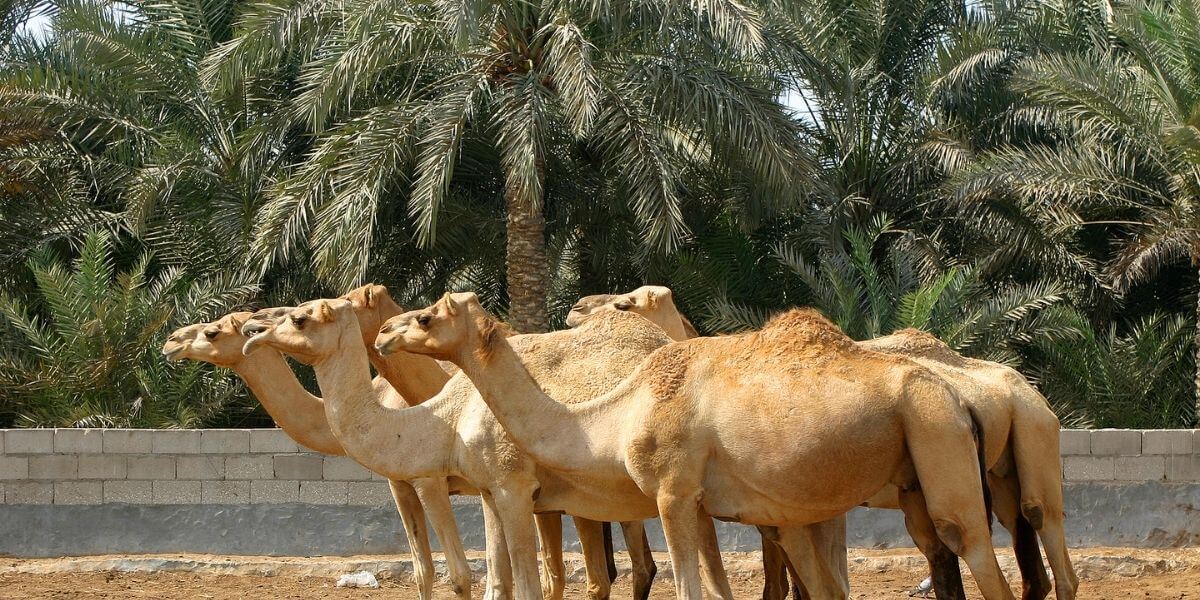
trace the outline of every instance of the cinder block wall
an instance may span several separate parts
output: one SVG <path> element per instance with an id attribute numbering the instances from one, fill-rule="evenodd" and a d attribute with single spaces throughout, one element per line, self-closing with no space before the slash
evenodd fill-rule
<path id="1" fill-rule="evenodd" d="M 402 551 L 406 548 L 386 482 L 349 459 L 304 451 L 280 430 L 164 430 L 30 429 L 0 431 L 0 554 L 34 556 L 112 552 L 201 552 L 263 554 L 340 554 Z M 1066 482 L 1068 530 L 1078 532 L 1072 542 L 1090 545 L 1200 545 L 1200 520 L 1193 516 L 1200 507 L 1200 430 L 1063 430 L 1061 440 L 1062 465 Z M 856 545 L 906 545 L 902 522 L 894 511 L 854 511 L 851 538 Z M 455 499 L 464 542 L 482 548 L 482 524 L 476 498 Z M 754 547 L 756 536 L 744 528 L 727 526 L 722 529 L 723 547 L 733 550 Z"/>

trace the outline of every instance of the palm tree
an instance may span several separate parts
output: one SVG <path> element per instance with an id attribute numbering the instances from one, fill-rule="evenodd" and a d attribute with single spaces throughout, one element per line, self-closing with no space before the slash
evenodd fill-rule
<path id="1" fill-rule="evenodd" d="M 551 202 L 594 202 L 591 197 L 555 198 L 551 182 L 582 165 L 601 172 L 642 220 L 641 235 L 650 249 L 668 252 L 688 235 L 679 199 L 688 182 L 679 179 L 684 166 L 701 163 L 745 168 L 761 187 L 785 191 L 806 165 L 795 126 L 777 100 L 781 87 L 769 64 L 776 33 L 770 11 L 730 1 L 689 5 L 640 1 L 601 8 L 589 2 L 509 2 L 476 0 L 457 4 L 355 1 L 335 5 L 303 1 L 292 6 L 254 5 L 242 22 L 242 35 L 222 49 L 208 67 L 214 85 L 232 85 L 297 53 L 303 56 L 302 88 L 290 113 L 323 135 L 320 143 L 264 210 L 258 236 L 265 255 L 276 256 L 309 234 L 317 273 L 342 286 L 362 279 L 369 263 L 374 221 L 382 205 L 405 198 L 420 242 L 433 244 L 448 195 L 501 198 L 506 231 L 506 277 L 510 321 L 521 331 L 544 331 L 550 276 L 544 207 Z"/>
<path id="2" fill-rule="evenodd" d="M 1111 41 L 1097 42 L 1090 49 L 1049 54 L 1028 59 L 1014 75 L 1014 88 L 1028 97 L 1039 121 L 1054 133 L 1047 143 L 1005 148 L 991 154 L 962 175 L 956 186 L 970 194 L 1015 195 L 1038 209 L 1046 227 L 1063 236 L 1086 237 L 1091 229 L 1101 231 L 1116 247 L 1107 258 L 1107 277 L 1116 293 L 1128 293 L 1134 285 L 1156 279 L 1167 267 L 1185 261 L 1200 270 L 1200 132 L 1193 118 L 1200 106 L 1200 58 L 1192 50 L 1200 39 L 1200 1 L 1188 0 L 1177 3 L 1137 3 L 1119 8 L 1110 23 Z M 1196 416 L 1200 417 L 1200 369 L 1195 374 Z M 1195 306 L 1195 318 L 1200 320 L 1200 299 Z M 1200 337 L 1192 347 L 1200 352 Z"/>

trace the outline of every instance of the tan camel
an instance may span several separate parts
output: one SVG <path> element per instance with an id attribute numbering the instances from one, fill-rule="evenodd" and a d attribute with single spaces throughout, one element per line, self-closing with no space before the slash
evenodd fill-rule
<path id="1" fill-rule="evenodd" d="M 590 315 L 602 311 L 624 311 L 638 314 L 660 327 L 676 342 L 699 337 L 699 332 L 677 307 L 671 289 L 664 286 L 646 285 L 625 294 L 605 294 L 584 296 L 573 305 L 566 318 L 566 323 L 570 328 L 579 325 Z M 849 585 L 847 567 L 845 560 L 845 518 L 841 517 L 827 522 L 808 526 L 794 534 L 811 538 L 831 540 L 832 544 L 819 553 L 824 557 L 813 560 L 830 560 L 829 568 L 821 570 L 837 577 L 837 582 L 828 582 L 824 585 L 835 584 L 847 590 Z M 764 569 L 763 600 L 782 600 L 787 597 L 789 571 L 781 548 L 771 540 L 778 535 L 767 531 L 759 531 L 764 535 L 761 546 Z M 804 597 L 801 589 L 803 585 L 793 567 L 792 572 L 792 596 L 798 600 Z"/>
<path id="2" fill-rule="evenodd" d="M 267 350 L 246 357 L 241 349 L 248 338 L 239 330 L 251 315 L 247 311 L 227 315 L 216 321 L 185 326 L 171 333 L 161 352 L 170 360 L 196 360 L 232 370 L 242 378 L 277 424 L 296 442 L 314 451 L 337 456 L 345 455 L 345 451 L 330 429 L 322 400 L 306 391 L 279 351 Z M 431 599 L 435 574 L 426 522 L 427 513 L 444 548 L 453 586 L 460 597 L 469 598 L 472 575 L 460 539 L 447 493 L 441 492 L 436 482 L 390 480 L 389 485 L 412 551 L 415 578 L 421 600 Z M 405 406 L 404 400 L 385 381 L 377 379 L 373 384 L 374 395 L 389 407 Z"/>
<path id="3" fill-rule="evenodd" d="M 1054 578 L 1054 591 L 1058 600 L 1073 600 L 1076 596 L 1078 581 L 1070 560 L 1065 539 L 1059 440 L 1060 423 L 1043 396 L 1017 371 L 999 363 L 963 357 L 933 335 L 914 329 L 905 329 L 890 335 L 858 343 L 864 348 L 908 357 L 940 376 L 954 386 L 980 422 L 984 435 L 988 477 L 994 497 L 994 511 L 1002 525 L 1012 533 L 1018 565 L 1023 577 L 1023 599 L 1041 600 L 1050 592 L 1050 583 L 1043 567 L 1037 537 L 1042 539 Z M 870 507 L 895 508 L 895 490 L 886 489 L 869 504 Z"/>
<path id="4" fill-rule="evenodd" d="M 630 513 L 610 502 L 607 489 L 539 468 L 513 444 L 466 377 L 456 375 L 436 397 L 414 408 L 387 409 L 369 399 L 369 356 L 363 345 L 347 339 L 361 337 L 361 327 L 351 301 L 337 299 L 306 302 L 273 326 L 264 323 L 245 331 L 254 335 L 243 350 L 248 354 L 266 344 L 313 366 L 322 389 L 330 425 L 350 456 L 371 470 L 390 478 L 406 480 L 419 477 L 454 476 L 473 482 L 482 493 L 489 539 L 500 539 L 508 547 L 517 598 L 540 597 L 532 521 L 534 512 L 574 514 L 588 565 L 589 597 L 607 598 L 609 587 L 598 520 L 631 521 L 626 533 L 635 569 L 635 591 L 641 598 L 648 594 L 648 557 L 639 554 L 643 534 L 633 523 L 654 514 Z M 604 384 L 614 384 L 653 349 L 669 341 L 656 327 L 638 316 L 641 331 L 598 327 L 512 338 L 559 395 L 589 397 L 605 390 Z"/>
<path id="5" fill-rule="evenodd" d="M 749 334 L 675 342 L 653 352 L 630 376 L 609 393 L 578 404 L 558 404 L 549 389 L 545 392 L 473 293 L 449 294 L 431 307 L 392 318 L 377 340 L 455 363 L 470 377 L 511 437 L 542 465 L 604 482 L 612 499 L 633 506 L 656 505 L 662 521 L 675 573 L 678 598 L 700 599 L 699 566 L 696 559 L 705 514 L 768 527 L 807 525 L 840 516 L 890 483 L 898 485 L 907 518 L 923 542 L 935 536 L 966 561 L 987 600 L 1013 597 L 994 557 L 971 415 L 944 381 L 906 358 L 863 350 L 823 317 L 811 310 L 792 310 L 772 320 L 763 330 Z M 814 597 L 840 597 L 840 590 L 818 590 Z M 794 565 L 797 556 L 783 544 Z"/>
<path id="6" fill-rule="evenodd" d="M 995 512 L 1002 525 L 1011 533 L 1023 580 L 1023 600 L 1040 600 L 1050 593 L 1051 586 L 1043 565 L 1037 539 L 1041 535 L 1054 576 L 1056 597 L 1060 600 L 1074 599 L 1078 583 L 1067 552 L 1063 522 L 1061 463 L 1058 448 L 1060 423 L 1044 398 L 1018 371 L 997 363 L 963 357 L 933 335 L 913 329 L 859 343 L 863 348 L 905 356 L 933 371 L 954 386 L 963 400 L 979 418 L 987 445 L 986 454 Z M 568 325 L 596 311 L 611 310 L 635 312 L 663 327 L 675 339 L 688 339 L 694 329 L 674 304 L 671 289 L 660 286 L 644 286 L 628 294 L 587 296 L 576 303 L 568 317 Z M 899 508 L 897 488 L 889 485 L 866 504 L 874 508 Z M 957 572 L 957 560 L 950 563 Z"/>

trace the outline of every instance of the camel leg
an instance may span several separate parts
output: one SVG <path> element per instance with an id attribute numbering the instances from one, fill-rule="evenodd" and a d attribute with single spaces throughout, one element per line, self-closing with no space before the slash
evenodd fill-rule
<path id="1" fill-rule="evenodd" d="M 401 519 L 412 554 L 414 576 L 418 590 L 418 597 L 422 600 L 431 600 L 433 596 L 434 568 L 430 543 L 423 508 L 415 490 L 407 481 L 388 481 L 393 499 Z"/>
<path id="2" fill-rule="evenodd" d="M 565 588 L 565 569 L 562 550 L 562 517 L 558 514 L 536 514 L 535 519 L 537 530 L 539 536 L 542 561 L 542 597 L 547 600 L 562 600 Z"/>
<path id="3" fill-rule="evenodd" d="M 606 600 L 610 597 L 612 580 L 609 576 L 606 554 L 607 549 L 603 535 L 604 523 L 577 517 L 573 517 L 585 559 L 586 575 L 588 582 L 587 599 L 592 600 Z"/>
<path id="4" fill-rule="evenodd" d="M 787 596 L 788 571 L 785 563 L 782 549 L 769 537 L 769 533 L 761 525 L 758 529 L 762 537 L 762 555 L 764 578 L 764 584 L 762 596 L 763 600 L 785 600 Z"/>
<path id="5" fill-rule="evenodd" d="M 514 489 L 503 488 L 493 491 L 491 498 L 496 514 L 500 517 L 512 570 L 514 589 L 517 598 L 521 600 L 538 598 L 541 594 L 538 566 L 533 506 L 533 491 L 522 486 L 513 486 Z"/>
<path id="6" fill-rule="evenodd" d="M 1025 417 L 1019 417 L 1014 424 L 1013 447 L 1021 493 L 1020 510 L 1041 538 L 1054 579 L 1054 589 L 1057 600 L 1075 600 L 1078 586 L 1078 579 L 1071 562 L 1065 538 L 1061 472 L 1062 468 L 1059 453 L 1059 429 L 1054 419 L 1030 424 Z"/>
<path id="7" fill-rule="evenodd" d="M 827 599 L 844 600 L 848 595 L 848 581 L 837 573 L 838 563 L 830 564 L 829 559 L 835 553 L 827 546 L 836 544 L 836 536 L 821 530 L 825 528 L 844 527 L 844 521 L 839 522 L 825 522 L 803 527 L 762 528 L 785 553 L 788 561 L 797 572 L 808 597 L 819 599 Z"/>
<path id="8" fill-rule="evenodd" d="M 715 530 L 714 520 L 701 509 L 698 509 L 698 529 L 700 548 L 699 560 L 701 567 L 701 575 L 705 589 L 711 597 L 733 600 L 734 596 L 725 571 Z"/>
<path id="9" fill-rule="evenodd" d="M 687 494 L 661 493 L 656 499 L 674 573 L 676 594 L 676 600 L 702 600 L 699 558 L 701 550 L 699 528 L 699 492 Z"/>
<path id="10" fill-rule="evenodd" d="M 1003 527 L 1009 531 L 1013 539 L 1015 559 L 1022 577 L 1022 600 L 1042 600 L 1051 592 L 1051 583 L 1043 564 L 1036 531 L 1020 512 L 1020 486 L 1014 474 L 1003 477 L 988 474 L 993 494 L 993 511 Z"/>
<path id="11" fill-rule="evenodd" d="M 511 565 L 507 548 L 507 543 L 499 517 L 489 496 L 484 493 L 481 503 L 484 517 L 486 550 L 485 559 L 487 567 L 486 582 L 484 600 L 512 600 L 513 581 Z"/>
<path id="12" fill-rule="evenodd" d="M 615 549 L 611 522 L 603 522 L 602 527 L 603 545 L 606 564 L 606 572 L 608 576 L 610 584 L 615 581 L 619 573 L 615 561 Z"/>
<path id="13" fill-rule="evenodd" d="M 634 600 L 648 600 L 651 586 L 657 571 L 643 521 L 629 521 L 621 523 L 623 535 L 627 546 L 631 564 L 631 578 Z"/>
<path id="14" fill-rule="evenodd" d="M 905 422 L 905 431 L 927 509 L 938 537 L 956 554 L 964 559 L 971 571 L 985 600 L 1013 600 L 1013 595 L 996 559 L 991 541 L 990 518 L 985 509 L 986 475 L 980 471 L 980 454 L 971 430 L 947 420 L 916 418 Z"/>
<path id="15" fill-rule="evenodd" d="M 446 560 L 451 585 L 455 594 L 465 600 L 470 600 L 473 581 L 473 576 L 463 548 L 450 500 L 449 491 L 446 479 L 441 477 L 419 479 L 413 484 L 440 543 Z"/>

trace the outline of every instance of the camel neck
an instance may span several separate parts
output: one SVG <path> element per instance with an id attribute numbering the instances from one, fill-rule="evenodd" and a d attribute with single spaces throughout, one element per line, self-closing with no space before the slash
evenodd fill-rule
<path id="1" fill-rule="evenodd" d="M 449 380 L 449 376 L 436 361 L 428 357 L 404 352 L 398 352 L 385 356 L 380 355 L 373 347 L 368 350 L 370 363 L 382 377 L 400 393 L 409 406 L 415 406 L 437 395 Z"/>
<path id="2" fill-rule="evenodd" d="M 453 432 L 453 425 L 445 414 L 448 402 L 434 402 L 409 408 L 389 408 L 380 404 L 373 389 L 368 353 L 357 331 L 343 330 L 339 351 L 313 365 L 324 400 L 325 411 L 330 426 L 348 455 L 370 470 L 390 479 L 405 480 L 449 474 L 444 466 L 446 453 L 436 449 L 449 447 Z"/>
<path id="3" fill-rule="evenodd" d="M 576 472 L 624 468 L 621 439 L 621 405 L 626 402 L 624 394 L 625 381 L 608 394 L 582 403 L 564 404 L 547 395 L 528 372 L 523 361 L 507 339 L 496 339 L 487 360 L 483 361 L 472 351 L 454 359 L 471 380 L 499 421 L 515 442 L 538 463 L 554 470 Z"/>
<path id="4" fill-rule="evenodd" d="M 296 442 L 314 451 L 332 455 L 345 455 L 344 450 L 330 428 L 322 400 L 308 392 L 299 381 L 281 353 L 273 349 L 263 348 L 240 361 L 233 369 L 246 383 L 276 424 Z"/>

